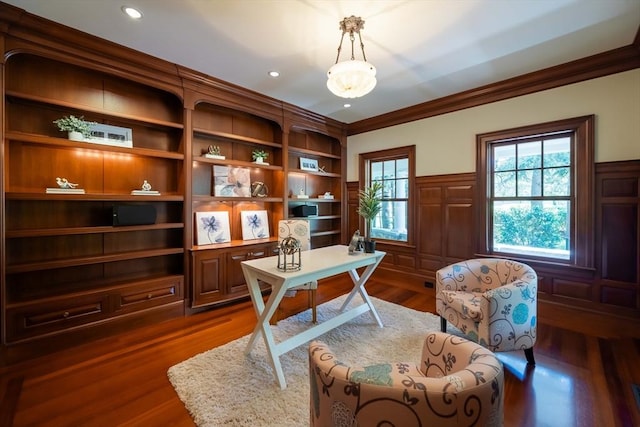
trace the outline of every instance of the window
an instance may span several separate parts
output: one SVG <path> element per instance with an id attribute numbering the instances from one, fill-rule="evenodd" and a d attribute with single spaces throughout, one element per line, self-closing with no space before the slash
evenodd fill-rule
<path id="1" fill-rule="evenodd" d="M 411 232 L 411 227 L 413 204 L 413 198 L 412 189 L 414 185 L 415 169 L 415 146 L 411 146 L 360 154 L 360 178 L 361 188 L 369 186 L 374 182 L 380 182 L 382 186 L 382 207 L 381 211 L 372 222 L 370 233 L 372 238 L 401 242 L 412 243 Z"/>
<path id="2" fill-rule="evenodd" d="M 593 116 L 589 116 L 521 128 L 478 135 L 477 139 L 478 179 L 478 188 L 481 193 L 479 221 L 480 236 L 479 252 L 521 258 L 531 258 L 592 267 L 593 218 L 592 214 L 593 174 Z"/>

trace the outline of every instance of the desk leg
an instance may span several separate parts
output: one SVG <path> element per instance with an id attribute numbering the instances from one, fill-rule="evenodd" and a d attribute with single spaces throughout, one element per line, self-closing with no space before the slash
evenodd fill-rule
<path id="1" fill-rule="evenodd" d="M 350 270 L 349 274 L 354 284 L 354 287 L 341 306 L 340 311 L 343 312 L 354 296 L 358 293 L 360 294 L 362 298 L 369 307 L 371 313 L 375 321 L 378 323 L 379 327 L 383 327 L 383 324 L 365 288 L 366 283 L 382 258 L 380 257 L 376 263 L 368 266 L 364 271 L 362 276 L 359 276 L 356 270 Z"/>
<path id="2" fill-rule="evenodd" d="M 257 278 L 253 272 L 246 270 L 244 272 L 252 301 L 258 317 L 257 323 L 249 340 L 245 349 L 245 354 L 249 354 L 253 348 L 259 335 L 263 337 L 268 357 L 276 375 L 279 386 L 283 389 L 286 388 L 286 383 L 279 359 L 279 354 L 277 351 L 277 345 L 274 339 L 269 320 L 273 315 L 285 293 L 286 289 L 282 282 L 272 285 L 272 292 L 265 307 Z"/>

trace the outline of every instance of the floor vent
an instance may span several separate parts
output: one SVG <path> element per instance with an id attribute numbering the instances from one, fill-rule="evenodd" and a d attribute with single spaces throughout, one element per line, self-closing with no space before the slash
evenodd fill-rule
<path id="1" fill-rule="evenodd" d="M 640 411 L 640 385 L 636 384 L 632 384 L 632 388 L 636 403 L 637 406 Z"/>

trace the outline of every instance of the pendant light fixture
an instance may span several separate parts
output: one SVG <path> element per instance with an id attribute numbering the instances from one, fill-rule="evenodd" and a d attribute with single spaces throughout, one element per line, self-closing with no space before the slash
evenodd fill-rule
<path id="1" fill-rule="evenodd" d="M 364 27 L 364 22 L 360 17 L 356 17 L 352 16 L 345 18 L 340 22 L 340 27 L 342 34 L 335 63 L 327 72 L 328 79 L 327 84 L 328 89 L 337 96 L 344 98 L 355 98 L 363 96 L 370 92 L 375 86 L 377 82 L 375 77 L 376 73 L 376 68 L 371 64 L 367 62 L 364 50 L 364 46 L 360 32 Z M 346 33 L 348 33 L 351 44 L 351 57 L 350 59 L 339 62 L 343 40 Z M 362 52 L 362 60 L 356 60 L 354 54 L 354 40 L 357 32 Z"/>

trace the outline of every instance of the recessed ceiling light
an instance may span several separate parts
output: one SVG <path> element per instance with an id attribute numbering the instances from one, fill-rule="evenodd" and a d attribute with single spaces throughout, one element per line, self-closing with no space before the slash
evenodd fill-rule
<path id="1" fill-rule="evenodd" d="M 351 104 L 347 103 L 343 105 L 345 109 L 346 108 L 350 108 L 351 106 Z"/>
<path id="2" fill-rule="evenodd" d="M 128 6 L 122 6 L 121 10 L 127 15 L 133 19 L 141 19 L 142 17 L 142 13 L 138 10 L 132 7 Z"/>
<path id="3" fill-rule="evenodd" d="M 274 70 L 275 71 L 270 71 L 268 72 L 269 76 L 273 77 L 276 78 L 274 77 L 279 77 L 280 75 L 280 73 L 279 72 Z"/>

